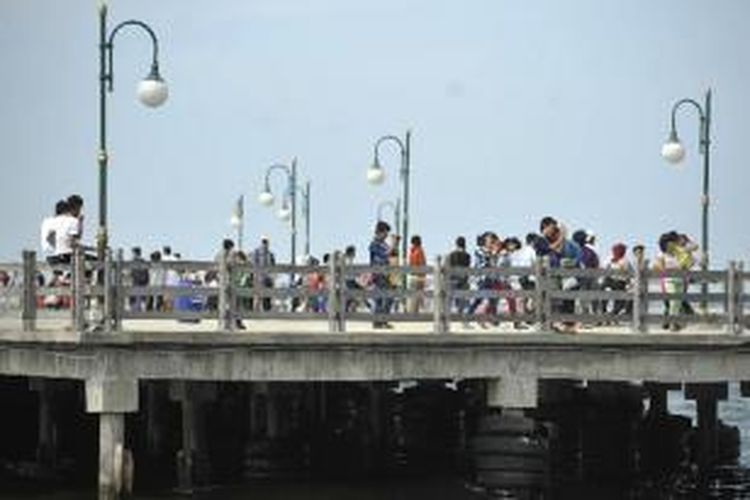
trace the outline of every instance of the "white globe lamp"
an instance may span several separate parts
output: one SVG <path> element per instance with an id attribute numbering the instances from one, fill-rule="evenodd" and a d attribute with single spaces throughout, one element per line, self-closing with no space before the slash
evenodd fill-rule
<path id="1" fill-rule="evenodd" d="M 278 218 L 282 221 L 287 222 L 291 219 L 291 211 L 289 207 L 285 205 L 281 207 L 277 213 Z"/>
<path id="2" fill-rule="evenodd" d="M 272 205 L 274 201 L 274 197 L 272 193 L 266 189 L 267 190 L 262 191 L 258 197 L 258 202 L 262 205 L 268 207 Z"/>
<path id="3" fill-rule="evenodd" d="M 157 107 L 162 105 L 168 98 L 168 87 L 164 80 L 159 76 L 158 71 L 153 72 L 138 84 L 137 93 L 138 98 L 141 103 L 149 107 Z"/>
<path id="4" fill-rule="evenodd" d="M 382 167 L 378 163 L 374 163 L 367 171 L 367 179 L 370 184 L 377 185 L 382 184 L 385 178 L 385 173 Z"/>
<path id="5" fill-rule="evenodd" d="M 679 163 L 685 156 L 685 149 L 674 131 L 672 131 L 668 140 L 662 147 L 661 153 L 663 158 L 669 162 L 675 164 Z"/>

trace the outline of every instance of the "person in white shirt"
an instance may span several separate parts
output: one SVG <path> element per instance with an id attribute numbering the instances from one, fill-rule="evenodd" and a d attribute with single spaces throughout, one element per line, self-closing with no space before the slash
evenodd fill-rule
<path id="1" fill-rule="evenodd" d="M 40 229 L 40 239 L 42 254 L 48 259 L 53 256 L 55 252 L 56 228 L 57 219 L 68 211 L 68 206 L 66 200 L 59 200 L 55 207 L 55 215 L 43 219 Z"/>
<path id="2" fill-rule="evenodd" d="M 537 256 L 534 245 L 539 236 L 533 233 L 528 233 L 525 239 L 525 244 L 521 248 L 511 254 L 511 266 L 515 268 L 529 268 L 529 274 L 521 276 L 514 276 L 511 284 L 514 289 L 527 291 L 535 289 L 535 277 L 533 269 Z M 528 298 L 524 298 L 520 300 L 524 313 L 531 314 L 533 311 L 532 301 Z"/>
<path id="3" fill-rule="evenodd" d="M 51 232 L 54 232 L 54 245 L 53 254 L 48 259 L 49 264 L 70 264 L 72 261 L 72 255 L 75 247 L 80 239 L 80 233 L 81 227 L 79 218 L 71 210 L 69 201 L 67 205 L 68 210 L 64 213 L 55 217 L 53 220 Z"/>

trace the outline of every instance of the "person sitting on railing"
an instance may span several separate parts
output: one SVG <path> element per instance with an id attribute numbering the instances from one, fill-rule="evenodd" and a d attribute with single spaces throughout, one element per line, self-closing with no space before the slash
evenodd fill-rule
<path id="1" fill-rule="evenodd" d="M 55 213 L 53 216 L 45 217 L 42 222 L 40 229 L 40 237 L 42 254 L 49 263 L 54 264 L 55 249 L 58 227 L 63 217 L 68 214 L 68 205 L 66 200 L 59 200 L 55 206 Z"/>
<path id="2" fill-rule="evenodd" d="M 623 243 L 617 243 L 611 247 L 611 257 L 610 261 L 607 265 L 607 269 L 618 273 L 619 274 L 606 276 L 603 285 L 603 289 L 611 291 L 622 292 L 627 291 L 631 282 L 630 276 L 633 271 L 633 267 L 627 256 L 627 246 Z M 632 314 L 632 300 L 622 299 L 615 299 L 611 309 L 605 304 L 604 310 L 609 312 L 612 316 L 617 316 L 623 313 L 627 315 Z"/>
<path id="3" fill-rule="evenodd" d="M 390 262 L 391 249 L 387 243 L 387 239 L 391 228 L 389 224 L 383 221 L 378 221 L 375 227 L 375 234 L 369 246 L 370 262 L 370 266 L 388 266 Z M 383 293 L 391 290 L 387 273 L 374 272 L 372 275 L 372 282 L 376 292 Z M 390 297 L 384 297 L 380 296 L 375 299 L 375 314 L 380 316 L 389 315 L 393 299 Z M 373 328 L 392 328 L 392 325 L 380 318 L 377 318 L 373 323 Z"/>
<path id="4" fill-rule="evenodd" d="M 78 245 L 81 238 L 81 226 L 79 218 L 80 213 L 73 210 L 68 202 L 60 201 L 55 209 L 64 209 L 63 213 L 56 215 L 48 228 L 48 232 L 46 238 L 51 239 L 51 235 L 54 234 L 54 243 L 52 246 L 52 255 L 47 258 L 48 262 L 53 265 L 60 264 L 71 264 L 74 248 Z"/>

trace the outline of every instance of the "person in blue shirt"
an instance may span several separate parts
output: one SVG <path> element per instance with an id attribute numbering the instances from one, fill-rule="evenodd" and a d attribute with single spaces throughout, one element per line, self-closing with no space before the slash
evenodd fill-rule
<path id="1" fill-rule="evenodd" d="M 389 224 L 383 221 L 378 221 L 376 225 L 374 237 L 369 246 L 370 262 L 370 266 L 388 266 L 391 249 L 387 242 L 388 236 L 391 228 Z M 386 292 L 390 289 L 387 273 L 382 273 L 374 272 L 372 276 L 372 282 L 377 292 Z M 391 297 L 377 297 L 375 300 L 375 314 L 380 316 L 389 314 L 393 301 Z M 392 328 L 392 325 L 380 318 L 377 318 L 373 323 L 373 328 Z"/>

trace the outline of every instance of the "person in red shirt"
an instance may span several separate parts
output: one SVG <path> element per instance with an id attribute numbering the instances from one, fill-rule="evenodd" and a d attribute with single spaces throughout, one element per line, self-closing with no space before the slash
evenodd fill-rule
<path id="1" fill-rule="evenodd" d="M 416 292 L 416 296 L 410 297 L 408 309 L 410 313 L 417 313 L 424 307 L 424 298 L 423 294 L 426 282 L 426 277 L 424 273 L 412 273 L 409 278 L 409 289 Z M 426 260 L 420 235 L 413 235 L 410 241 L 411 245 L 409 250 L 408 261 L 409 266 L 421 267 L 426 265 Z"/>

